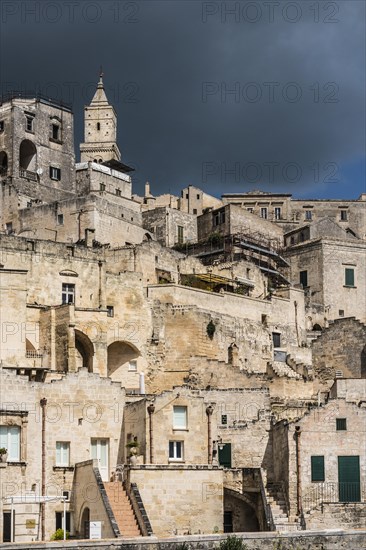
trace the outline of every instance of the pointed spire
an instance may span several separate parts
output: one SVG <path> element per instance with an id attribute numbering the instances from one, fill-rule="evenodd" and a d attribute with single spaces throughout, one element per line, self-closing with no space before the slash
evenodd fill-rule
<path id="1" fill-rule="evenodd" d="M 104 89 L 103 77 L 104 75 L 102 68 L 102 65 L 100 68 L 99 80 L 97 88 L 100 89 Z"/>
<path id="2" fill-rule="evenodd" d="M 107 97 L 105 93 L 103 79 L 104 74 L 101 66 L 100 71 L 99 80 L 95 94 L 90 104 L 91 105 L 95 105 L 104 106 L 109 105 L 109 103 Z"/>

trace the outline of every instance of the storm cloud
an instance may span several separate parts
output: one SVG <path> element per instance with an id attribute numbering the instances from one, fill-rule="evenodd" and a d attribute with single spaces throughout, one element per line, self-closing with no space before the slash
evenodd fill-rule
<path id="1" fill-rule="evenodd" d="M 224 192 L 241 192 L 256 189 L 291 192 L 296 196 L 356 198 L 365 188 L 365 3 L 357 0 L 330 2 L 229 1 L 225 2 L 176 1 L 63 1 L 35 2 L 31 1 L 3 1 L 1 5 L 1 42 L 0 73 L 2 94 L 13 89 L 39 92 L 72 103 L 75 116 L 75 146 L 83 139 L 83 106 L 90 101 L 102 65 L 106 92 L 118 115 L 118 136 L 124 162 L 135 165 L 134 190 L 141 193 L 146 180 L 150 181 L 153 193 L 176 192 L 190 183 L 218 196 Z"/>

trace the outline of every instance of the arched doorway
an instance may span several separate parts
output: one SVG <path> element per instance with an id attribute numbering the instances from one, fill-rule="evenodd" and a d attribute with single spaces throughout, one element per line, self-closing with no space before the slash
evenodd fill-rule
<path id="1" fill-rule="evenodd" d="M 34 172 L 36 172 L 37 168 L 37 151 L 34 143 L 29 140 L 23 140 L 20 145 L 19 162 L 20 170 L 24 170 Z"/>
<path id="2" fill-rule="evenodd" d="M 80 331 L 75 328 L 75 346 L 77 351 L 76 362 L 76 370 L 79 370 L 81 368 L 87 368 L 88 372 L 93 372 L 93 364 L 94 348 L 93 344 L 87 335 Z"/>
<path id="3" fill-rule="evenodd" d="M 124 341 L 116 341 L 108 346 L 108 361 L 107 359 L 108 376 L 115 380 L 122 381 L 127 376 L 134 378 L 137 376 L 137 360 L 140 355 L 140 353 L 136 347 L 132 344 Z M 138 386 L 137 380 L 135 385 Z"/>
<path id="4" fill-rule="evenodd" d="M 251 495 L 238 493 L 236 491 L 224 488 L 224 532 L 257 532 L 261 530 L 257 514 L 258 512 L 257 505 L 251 501 Z"/>
<path id="5" fill-rule="evenodd" d="M 82 513 L 79 532 L 82 539 L 89 539 L 90 535 L 90 531 L 89 527 L 90 521 L 90 509 L 87 507 L 85 507 Z"/>

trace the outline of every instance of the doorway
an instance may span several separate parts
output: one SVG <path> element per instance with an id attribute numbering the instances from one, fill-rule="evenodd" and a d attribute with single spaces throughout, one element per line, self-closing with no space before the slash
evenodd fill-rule
<path id="1" fill-rule="evenodd" d="M 108 468 L 109 460 L 109 439 L 91 439 L 91 458 L 97 460 L 100 473 L 103 481 L 109 481 L 109 466 Z"/>
<path id="2" fill-rule="evenodd" d="M 226 443 L 224 444 L 219 444 L 219 454 L 218 452 L 219 465 L 222 466 L 226 468 L 231 468 L 231 443 Z"/>
<path id="3" fill-rule="evenodd" d="M 359 456 L 338 456 L 338 470 L 339 492 L 339 502 L 360 502 L 361 498 L 360 489 L 360 471 Z"/>

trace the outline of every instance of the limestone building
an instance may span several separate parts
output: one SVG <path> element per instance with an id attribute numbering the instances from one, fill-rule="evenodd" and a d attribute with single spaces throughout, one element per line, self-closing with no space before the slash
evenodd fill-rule
<path id="1" fill-rule="evenodd" d="M 147 184 L 144 197 L 132 194 L 132 169 L 123 163 L 116 140 L 117 115 L 107 99 L 101 77 L 91 104 L 85 108 L 85 137 L 80 149 L 82 162 L 74 164 L 72 108 L 41 98 L 4 98 L 0 108 L 0 157 L 1 161 L 0 304 L 1 330 L 0 365 L 0 540 L 47 540 L 62 525 L 76 538 L 89 538 L 90 522 L 100 522 L 101 537 L 166 536 L 201 533 L 328 528 L 358 528 L 363 525 L 365 504 L 365 376 L 365 246 L 359 212 L 365 200 L 350 202 L 349 228 L 334 218 L 334 205 L 315 223 L 277 223 L 222 197 L 222 201 L 189 184 L 179 196 L 153 197 Z M 284 206 L 271 206 L 290 212 L 293 206 L 289 196 L 271 197 Z"/>

